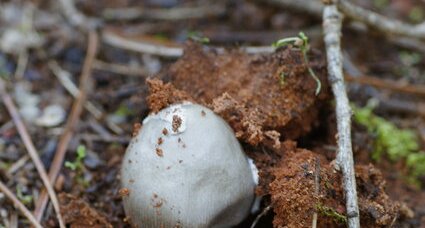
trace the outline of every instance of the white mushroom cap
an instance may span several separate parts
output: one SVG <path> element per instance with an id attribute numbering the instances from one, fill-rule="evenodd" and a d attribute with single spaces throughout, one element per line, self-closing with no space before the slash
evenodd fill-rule
<path id="1" fill-rule="evenodd" d="M 228 227 L 239 224 L 249 213 L 254 199 L 254 189 L 256 185 L 247 158 L 244 154 L 232 130 L 225 121 L 206 107 L 189 103 L 171 106 L 147 117 L 143 122 L 143 127 L 132 140 L 127 150 L 123 161 L 122 172 L 122 187 L 128 190 L 128 195 L 124 197 L 124 208 L 132 224 L 138 227 Z"/>

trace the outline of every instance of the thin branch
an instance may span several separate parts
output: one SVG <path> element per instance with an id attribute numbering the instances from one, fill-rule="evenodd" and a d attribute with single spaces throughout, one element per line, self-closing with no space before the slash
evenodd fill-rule
<path id="1" fill-rule="evenodd" d="M 345 75 L 345 79 L 349 82 L 353 82 L 371 86 L 384 89 L 387 89 L 399 92 L 404 93 L 410 94 L 418 96 L 425 96 L 425 86 L 419 85 L 417 85 L 401 84 L 395 81 L 391 80 L 384 80 L 376 77 L 366 76 L 354 77 L 349 75 Z"/>
<path id="2" fill-rule="evenodd" d="M 10 115 L 29 154 L 41 178 L 43 183 L 47 190 L 48 195 L 51 199 L 59 224 L 61 228 L 65 228 L 60 211 L 59 203 L 56 194 L 48 177 L 45 169 L 43 165 L 36 149 L 22 120 L 17 109 L 10 96 L 6 91 L 4 80 L 0 78 L 0 95 L 3 102 Z"/>
<path id="3" fill-rule="evenodd" d="M 226 11 L 226 7 L 221 4 L 209 4 L 201 6 L 193 7 L 184 7 L 165 9 L 151 9 L 139 7 L 125 8 L 111 8 L 105 9 L 102 13 L 102 17 L 106 20 L 129 20 L 142 19 L 165 20 L 169 20 L 173 21 L 177 20 L 194 19 L 199 19 L 209 17 L 215 17 L 225 15 Z"/>
<path id="4" fill-rule="evenodd" d="M 79 97 L 80 91 L 78 88 L 71 79 L 71 74 L 67 71 L 63 70 L 56 61 L 52 60 L 48 61 L 48 66 L 53 73 L 58 79 L 59 81 L 64 87 L 75 99 Z M 103 112 L 98 108 L 90 101 L 89 100 L 85 102 L 84 106 L 88 112 L 94 116 L 97 120 L 101 120 L 103 117 Z M 106 119 L 107 125 L 114 133 L 118 134 L 122 134 L 124 131 L 116 124 Z M 96 62 L 94 62 L 92 67 L 95 67 Z"/>
<path id="5" fill-rule="evenodd" d="M 106 71 L 126 76 L 140 76 L 147 75 L 149 74 L 148 70 L 142 67 L 122 64 L 113 63 L 109 63 L 99 60 L 95 60 L 94 65 L 94 69 L 104 71 Z"/>
<path id="6" fill-rule="evenodd" d="M 268 205 L 266 208 L 265 207 L 261 213 L 257 215 L 257 216 L 251 225 L 250 228 L 255 228 L 255 227 L 261 218 L 268 213 L 268 211 L 272 208 L 272 204 Z"/>
<path id="7" fill-rule="evenodd" d="M 396 20 L 389 18 L 368 10 L 364 9 L 353 4 L 346 0 L 338 0 L 337 4 L 339 9 L 344 15 L 353 19 L 364 23 L 379 30 L 384 33 L 400 35 L 415 38 L 421 39 L 425 39 L 425 27 L 418 25 L 419 26 L 412 25 Z"/>
<path id="8" fill-rule="evenodd" d="M 126 37 L 125 37 L 106 30 L 102 32 L 102 40 L 107 44 L 119 48 L 131 51 L 134 51 L 147 54 L 162 56 L 162 57 L 175 58 L 181 57 L 183 54 L 183 49 L 182 45 L 178 44 L 173 45 L 172 47 L 170 46 L 163 45 L 146 42 L 140 41 L 136 41 Z M 241 47 L 240 51 L 241 50 L 249 54 L 262 53 L 268 53 L 272 52 L 276 49 L 271 46 L 249 46 L 245 47 Z M 226 50 L 223 48 L 216 48 L 218 52 Z"/>
<path id="9" fill-rule="evenodd" d="M 86 57 L 84 63 L 80 79 L 80 92 L 77 98 L 73 104 L 72 109 L 66 124 L 65 129 L 61 137 L 51 166 L 49 172 L 49 176 L 50 180 L 54 183 L 61 169 L 65 156 L 68 146 L 70 142 L 74 135 L 75 128 L 77 125 L 84 106 L 86 100 L 88 87 L 88 81 L 91 74 L 92 66 L 97 52 L 98 42 L 98 37 L 96 32 L 91 31 L 89 34 L 89 38 Z M 41 220 L 41 218 L 47 205 L 48 199 L 46 195 L 45 191 L 42 191 L 38 200 L 36 203 L 35 215 L 38 220 Z"/>
<path id="10" fill-rule="evenodd" d="M 349 102 L 346 91 L 342 71 L 342 60 L 340 44 L 342 17 L 337 8 L 334 4 L 324 6 L 323 17 L 324 39 L 327 51 L 328 73 L 328 79 L 331 84 L 336 103 L 336 112 L 338 136 L 337 135 L 338 151 L 336 158 L 336 163 L 338 167 L 342 172 L 343 178 L 343 184 L 346 200 L 346 207 L 348 222 L 348 227 L 352 228 L 356 228 L 360 227 L 355 175 L 351 139 L 351 117 L 352 113 L 349 104 Z"/>
<path id="11" fill-rule="evenodd" d="M 58 2 L 60 5 L 61 10 L 64 15 L 69 23 L 74 26 L 78 27 L 84 30 L 85 31 L 92 29 L 97 26 L 100 23 L 92 18 L 89 18 L 80 12 L 78 10 L 75 6 L 75 4 L 73 0 L 59 0 Z"/>
<path id="12" fill-rule="evenodd" d="M 316 157 L 315 162 L 315 174 L 314 172 L 315 180 L 315 196 L 318 197 L 319 197 L 320 189 L 320 161 L 318 157 Z M 316 210 L 313 215 L 312 228 L 316 228 L 317 226 L 318 214 Z"/>
<path id="13" fill-rule="evenodd" d="M 307 13 L 314 16 L 318 18 L 320 18 L 321 13 L 322 15 L 323 5 L 320 1 L 316 0 L 267 0 L 265 1 L 274 4 L 283 6 L 286 8 L 300 12 Z"/>
<path id="14" fill-rule="evenodd" d="M 166 57 L 176 58 L 182 56 L 183 52 L 182 47 L 171 47 L 143 42 L 134 41 L 107 31 L 102 32 L 102 39 L 106 44 L 124 49 L 139 52 Z"/>
<path id="15" fill-rule="evenodd" d="M 13 203 L 16 208 L 29 220 L 32 225 L 33 226 L 37 228 L 43 228 L 40 224 L 27 208 L 26 208 L 24 204 L 22 204 L 8 187 L 1 181 L 0 182 L 0 191 L 4 193 Z"/>
<path id="16" fill-rule="evenodd" d="M 368 30 L 364 29 L 360 29 L 368 25 L 388 34 L 389 41 L 399 46 L 420 51 L 425 52 L 424 43 L 416 39 L 419 35 L 422 40 L 424 40 L 425 26 L 422 24 L 416 26 L 404 23 L 400 21 L 390 19 L 373 12 L 361 8 L 350 3 L 345 0 L 341 0 L 337 2 L 342 11 L 347 15 L 344 15 L 360 23 L 362 26 L 357 26 L 350 24 L 347 27 L 356 31 L 365 32 Z M 267 2 L 281 7 L 287 9 L 309 14 L 314 17 L 318 18 L 321 16 L 323 8 L 323 4 L 318 0 L 258 0 L 260 2 Z M 406 37 L 394 36 L 398 34 L 404 35 Z M 382 26 L 380 22 L 384 22 Z"/>

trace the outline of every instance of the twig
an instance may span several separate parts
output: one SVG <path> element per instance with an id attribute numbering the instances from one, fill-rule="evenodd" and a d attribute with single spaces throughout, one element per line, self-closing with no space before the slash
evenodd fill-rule
<path id="1" fill-rule="evenodd" d="M 338 152 L 336 158 L 337 169 L 338 168 L 342 170 L 343 180 L 343 185 L 346 198 L 346 208 L 348 220 L 348 227 L 352 228 L 356 228 L 360 227 L 355 175 L 351 139 L 351 117 L 352 113 L 349 104 L 349 102 L 346 91 L 342 71 L 342 61 L 340 43 L 342 17 L 337 8 L 334 4 L 324 6 L 323 17 L 324 39 L 327 51 L 328 73 L 328 79 L 332 86 L 332 90 L 336 101 L 336 112 L 338 136 L 337 138 L 338 146 Z"/>
<path id="2" fill-rule="evenodd" d="M 27 155 L 22 156 L 18 161 L 17 161 L 9 167 L 6 173 L 6 174 L 10 176 L 11 175 L 21 168 L 23 166 L 24 166 L 29 159 L 29 156 Z"/>
<path id="3" fill-rule="evenodd" d="M 95 60 L 94 65 L 94 69 L 99 70 L 106 71 L 127 76 L 137 76 L 148 75 L 149 73 L 145 68 L 121 64 L 111 63 L 104 62 L 100 60 Z"/>
<path id="4" fill-rule="evenodd" d="M 73 0 L 59 0 L 58 2 L 60 5 L 62 12 L 71 25 L 76 26 L 84 30 L 84 31 L 92 29 L 98 24 L 98 22 L 91 18 L 87 18 L 84 14 L 80 13 L 75 6 Z"/>
<path id="5" fill-rule="evenodd" d="M 293 1 L 295 0 L 265 0 L 268 2 L 274 4 L 283 6 L 288 7 L 293 10 L 301 12 L 308 13 L 318 18 L 320 18 L 321 13 L 322 15 L 323 5 L 320 1 L 314 0 L 299 0 Z"/>
<path id="6" fill-rule="evenodd" d="M 28 50 L 24 49 L 22 50 L 21 50 L 18 56 L 18 60 L 16 70 L 14 74 L 14 76 L 16 79 L 21 78 L 24 76 L 25 70 L 27 66 L 28 60 Z"/>
<path id="7" fill-rule="evenodd" d="M 320 162 L 319 158 L 316 158 L 315 161 L 315 183 L 315 193 L 316 197 L 319 197 L 320 187 Z M 316 210 L 313 215 L 312 228 L 316 228 L 317 227 L 317 223 L 318 215 Z"/>
<path id="8" fill-rule="evenodd" d="M 356 20 L 364 23 L 379 30 L 384 33 L 400 35 L 415 38 L 421 39 L 425 39 L 425 26 L 416 26 L 401 22 L 381 15 L 354 5 L 346 0 L 338 0 L 337 4 L 339 9 L 346 16 Z"/>
<path id="9" fill-rule="evenodd" d="M 255 227 L 259 221 L 263 216 L 267 214 L 268 211 L 272 208 L 272 204 L 269 205 L 265 208 L 263 210 L 260 214 L 259 213 L 251 225 L 250 228 L 255 228 Z"/>
<path id="10" fill-rule="evenodd" d="M 61 228 L 65 228 L 60 211 L 59 204 L 56 194 L 48 177 L 45 169 L 43 165 L 36 149 L 23 122 L 22 121 L 18 111 L 10 96 L 6 91 L 5 85 L 3 79 L 0 79 L 0 95 L 3 102 L 11 116 L 13 121 L 32 160 L 41 178 L 43 183 L 47 190 L 48 195 L 51 199 L 59 224 Z"/>
<path id="11" fill-rule="evenodd" d="M 1 181 L 0 182 L 0 191 L 2 191 L 13 203 L 16 208 L 21 211 L 21 212 L 30 222 L 34 227 L 39 228 L 43 228 L 40 224 L 27 208 L 26 208 L 24 204 L 22 204 L 7 186 Z"/>
<path id="12" fill-rule="evenodd" d="M 395 98 L 393 98 L 389 99 L 383 96 L 378 96 L 379 102 L 379 108 L 387 112 L 405 113 L 407 114 L 414 115 L 418 115 L 424 117 L 425 117 L 425 103 L 423 102 L 416 102 L 409 100 L 403 100 Z"/>
<path id="13" fill-rule="evenodd" d="M 79 135 L 82 140 L 89 141 L 93 141 L 113 143 L 127 144 L 129 143 L 131 138 L 130 137 L 108 136 L 107 137 L 103 136 L 94 134 L 82 133 L 83 134 L 79 134 Z"/>
<path id="14" fill-rule="evenodd" d="M 106 44 L 124 49 L 132 51 L 140 52 L 155 55 L 159 55 L 159 56 L 176 58 L 182 56 L 183 52 L 182 47 L 171 47 L 142 42 L 137 42 L 120 36 L 108 31 L 104 31 L 102 34 L 102 39 Z"/>
<path id="15" fill-rule="evenodd" d="M 349 82 L 353 82 L 362 84 L 369 85 L 379 88 L 387 89 L 392 90 L 403 93 L 406 93 L 419 96 L 425 96 L 425 86 L 417 85 L 404 85 L 399 83 L 395 81 L 385 80 L 375 77 L 366 76 L 354 77 L 349 75 L 345 75 L 345 79 Z"/>
<path id="16" fill-rule="evenodd" d="M 77 126 L 81 113 L 82 113 L 84 104 L 86 100 L 88 87 L 88 81 L 91 74 L 92 67 L 97 51 L 98 41 L 98 37 L 96 32 L 90 31 L 89 34 L 87 52 L 82 71 L 80 79 L 80 92 L 77 98 L 73 104 L 71 112 L 66 124 L 64 132 L 60 139 L 52 164 L 49 171 L 49 176 L 50 180 L 54 183 L 61 169 L 69 143 L 73 137 L 75 128 Z M 40 220 L 47 205 L 48 199 L 47 199 L 45 191 L 42 191 L 38 200 L 35 205 L 35 215 L 38 220 Z"/>
<path id="17" fill-rule="evenodd" d="M 59 81 L 70 94 L 75 98 L 79 97 L 80 91 L 74 83 L 70 78 L 70 73 L 62 69 L 56 61 L 52 60 L 48 61 L 48 66 L 53 73 L 58 79 Z M 97 120 L 101 120 L 103 117 L 103 112 L 99 109 L 90 101 L 86 101 L 84 105 L 84 106 L 88 112 L 94 116 Z M 121 134 L 124 132 L 123 131 L 119 126 L 114 123 L 110 121 L 106 120 L 108 123 L 109 128 L 115 133 L 117 134 Z"/>
<path id="18" fill-rule="evenodd" d="M 176 44 L 172 47 L 163 45 L 140 41 L 136 41 L 126 37 L 118 35 L 112 32 L 108 31 L 103 31 L 102 36 L 102 40 L 107 44 L 119 48 L 127 50 L 132 51 L 165 57 L 172 58 L 177 58 L 183 56 L 183 49 L 182 45 Z M 268 53 L 273 52 L 276 48 L 269 46 L 249 46 L 243 47 L 240 50 L 244 51 L 249 54 L 262 53 Z M 226 50 L 223 48 L 215 48 L 219 52 Z"/>
<path id="19" fill-rule="evenodd" d="M 294 10 L 300 12 L 307 13 L 314 17 L 318 18 L 322 15 L 323 5 L 319 0 L 296 0 L 298 1 L 290 0 L 257 0 L 260 2 L 268 2 L 286 9 Z M 382 26 L 378 23 L 367 23 L 367 18 L 370 13 L 377 16 L 382 19 L 388 19 L 380 15 L 363 9 L 357 6 L 347 3 L 354 8 L 359 10 L 363 14 L 357 14 L 357 10 L 353 10 L 350 8 L 346 9 L 344 8 L 340 10 L 345 10 L 350 11 L 351 14 L 344 15 L 355 20 L 359 20 L 359 18 L 364 18 L 360 21 L 357 21 L 362 25 L 361 27 L 349 24 L 348 27 L 353 30 L 362 32 L 366 32 L 367 30 L 359 28 L 365 27 L 365 24 L 375 27 L 381 31 L 383 31 L 387 34 L 401 34 L 396 32 L 390 32 L 379 26 Z M 393 36 L 389 36 L 389 41 L 399 46 L 420 51 L 425 53 L 424 43 L 416 39 L 408 37 L 406 34 L 402 34 L 407 36 L 405 37 Z M 423 27 L 409 25 L 401 22 L 396 21 L 396 24 L 399 24 L 405 27 L 413 28 L 417 30 L 425 30 Z M 392 23 L 395 21 L 390 19 L 390 22 L 386 22 L 385 24 Z M 346 4 L 343 6 L 342 7 L 346 6 Z"/>
<path id="20" fill-rule="evenodd" d="M 169 20 L 173 21 L 177 20 L 194 19 L 198 19 L 207 17 L 220 16 L 226 14 L 226 9 L 224 5 L 220 4 L 211 5 L 211 4 L 201 6 L 193 7 L 185 7 L 165 9 L 151 9 L 139 7 L 125 8 L 116 9 L 114 8 L 105 9 L 102 14 L 102 17 L 106 20 L 129 20 L 142 19 L 165 20 Z"/>

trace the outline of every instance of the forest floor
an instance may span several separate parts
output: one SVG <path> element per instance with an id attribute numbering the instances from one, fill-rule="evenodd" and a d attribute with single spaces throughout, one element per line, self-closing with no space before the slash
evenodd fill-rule
<path id="1" fill-rule="evenodd" d="M 83 25 L 97 24 L 96 57 L 87 64 L 87 49 L 91 44 L 82 25 L 72 21 L 56 1 L 11 1 L 0 2 L 0 75 L 18 108 L 47 172 L 56 161 L 59 151 L 67 152 L 53 187 L 59 195 L 62 214 L 66 223 L 72 227 L 131 227 L 124 213 L 120 191 L 120 169 L 125 151 L 135 127 L 150 113 L 183 100 L 189 100 L 209 107 L 229 123 L 248 156 L 252 158 L 260 171 L 260 183 L 255 193 L 264 197 L 259 212 L 265 211 L 255 227 L 311 227 L 313 214 L 318 214 L 318 227 L 344 227 L 346 222 L 345 202 L 340 173 L 334 170 L 337 132 L 333 98 L 327 78 L 326 58 L 320 17 L 258 1 L 177 1 L 171 0 L 138 2 L 129 0 L 75 1 L 77 8 L 85 17 Z M 366 119 L 381 117 L 394 128 L 409 129 L 416 146 L 400 148 L 425 154 L 425 92 L 416 92 L 425 86 L 425 50 L 389 38 L 346 19 L 344 24 L 342 45 L 349 98 L 354 107 L 363 107 L 374 104 L 373 111 Z M 365 227 L 425 227 L 425 167 L 415 173 L 405 157 L 394 159 L 388 151 L 392 145 L 377 148 L 382 136 L 354 116 L 352 134 L 361 224 Z M 0 178 L 28 209 L 35 210 L 44 192 L 41 179 L 5 106 L 0 105 Z M 413 24 L 425 21 L 425 2 L 420 0 L 374 1 L 357 0 L 355 4 Z M 0 192 L 0 227 L 26 227 L 29 223 Z M 303 31 L 309 39 L 308 64 L 299 48 L 288 46 L 269 51 L 272 43 L 285 37 L 295 37 Z M 59 226 L 53 208 L 49 203 L 40 222 L 47 227 Z M 321 82 L 320 93 L 315 95 L 317 85 L 308 68 L 313 70 Z M 239 227 L 250 227 L 258 213 L 246 219 Z M 92 69 L 88 77 L 81 77 L 85 63 Z M 85 100 L 84 108 L 80 114 L 74 109 Z M 245 47 L 267 47 L 265 53 Z M 175 10 L 183 7 L 195 8 L 191 12 Z M 360 116 L 361 108 L 354 108 L 354 114 Z M 405 143 L 409 140 L 392 140 L 390 134 L 390 141 Z"/>

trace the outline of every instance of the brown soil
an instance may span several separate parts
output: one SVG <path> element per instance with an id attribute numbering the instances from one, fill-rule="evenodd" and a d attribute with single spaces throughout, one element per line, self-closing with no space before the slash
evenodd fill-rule
<path id="1" fill-rule="evenodd" d="M 307 150 L 295 148 L 286 152 L 286 157 L 272 172 L 275 179 L 270 185 L 270 190 L 272 202 L 274 206 L 275 215 L 273 223 L 275 227 L 311 227 L 314 212 L 318 214 L 318 227 L 345 227 L 345 223 L 342 218 L 336 215 L 335 212 L 345 217 L 345 205 L 341 183 L 341 176 L 324 157 Z M 396 218 L 410 216 L 405 210 L 401 210 L 401 205 L 388 197 L 384 190 L 385 182 L 379 170 L 370 164 L 366 166 L 356 166 L 356 176 L 358 192 L 361 223 L 362 227 L 384 227 L 394 225 Z"/>
<path id="2" fill-rule="evenodd" d="M 271 201 L 275 215 L 273 221 L 274 227 L 310 227 L 314 213 L 318 214 L 318 227 L 334 227 L 345 226 L 345 201 L 341 184 L 341 175 L 333 167 L 325 156 L 303 149 L 297 148 L 297 143 L 287 139 L 294 139 L 306 134 L 317 125 L 320 110 L 326 106 L 325 100 L 329 98 L 326 81 L 322 80 L 322 89 L 318 97 L 314 95 L 315 84 L 308 73 L 298 50 L 282 49 L 273 54 L 248 55 L 237 51 L 228 51 L 219 54 L 211 50 L 207 51 L 196 45 L 187 46 L 184 57 L 177 61 L 166 74 L 171 79 L 172 84 L 155 79 L 147 80 L 151 91 L 147 101 L 151 111 L 156 112 L 170 104 L 191 101 L 208 106 L 227 121 L 235 131 L 237 137 L 241 140 L 248 155 L 253 158 L 260 172 L 260 183 L 256 194 L 266 196 L 265 201 Z M 402 210 L 402 205 L 391 200 L 384 190 L 385 183 L 379 171 L 371 165 L 356 167 L 358 185 L 361 222 L 364 227 L 379 227 L 393 225 L 397 218 L 409 216 L 408 209 Z M 325 73 L 322 63 L 313 62 L 312 67 L 323 80 Z M 287 74 L 283 87 L 279 81 L 279 75 L 282 71 Z"/>
<path id="3" fill-rule="evenodd" d="M 61 211 L 63 212 L 63 217 L 67 226 L 73 228 L 83 228 L 87 227 L 100 228 L 112 228 L 113 226 L 109 223 L 107 218 L 96 210 L 89 206 L 89 204 L 82 200 L 74 196 L 67 194 L 60 194 Z"/>
<path id="4" fill-rule="evenodd" d="M 235 50 L 230 50 L 219 54 L 214 50 L 205 50 L 197 44 L 188 44 L 185 49 L 185 54 L 170 69 L 162 78 L 170 78 L 177 90 L 173 90 L 171 84 L 164 84 L 155 80 L 148 80 L 151 94 L 148 98 L 149 107 L 155 112 L 171 103 L 183 100 L 193 100 L 198 103 L 210 106 L 213 110 L 227 120 L 235 131 L 238 138 L 252 145 L 271 139 L 277 148 L 279 135 L 287 139 L 294 139 L 309 132 L 317 124 L 317 115 L 325 100 L 329 97 L 324 64 L 317 55 L 313 57 L 310 65 L 322 81 L 322 90 L 318 96 L 314 95 L 316 84 L 309 73 L 300 51 L 289 48 L 280 49 L 276 53 L 251 55 Z M 285 78 L 280 78 L 283 73 Z"/>

